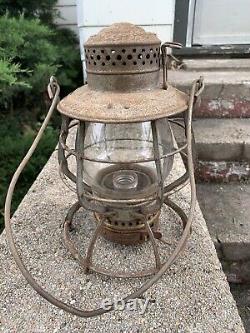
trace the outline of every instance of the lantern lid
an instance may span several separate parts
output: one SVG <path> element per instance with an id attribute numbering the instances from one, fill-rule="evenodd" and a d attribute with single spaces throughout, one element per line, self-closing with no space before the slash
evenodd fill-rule
<path id="1" fill-rule="evenodd" d="M 98 122 L 139 122 L 151 120 L 168 116 L 181 112 L 187 109 L 187 95 L 168 85 L 167 89 L 162 89 L 159 79 L 160 75 L 160 63 L 161 59 L 160 50 L 160 41 L 156 35 L 130 23 L 117 23 L 101 30 L 97 35 L 90 37 L 84 45 L 85 55 L 85 61 L 88 84 L 79 88 L 62 100 L 58 105 L 58 110 L 62 113 L 72 118 L 89 121 Z"/>
<path id="2" fill-rule="evenodd" d="M 132 45 L 159 44 L 161 42 L 154 32 L 147 32 L 142 28 L 130 23 L 124 22 L 122 23 L 115 23 L 110 26 L 103 29 L 96 35 L 91 36 L 85 43 L 85 47 L 95 46 L 128 45 Z"/>
<path id="3" fill-rule="evenodd" d="M 64 98 L 58 105 L 58 110 L 69 117 L 85 121 L 115 123 L 142 122 L 167 117 L 183 111 L 187 109 L 188 98 L 187 95 L 169 85 L 166 91 L 161 88 L 145 91 L 126 92 L 121 93 L 106 91 L 96 91 L 89 88 L 87 84 L 77 89 L 72 93 Z"/>

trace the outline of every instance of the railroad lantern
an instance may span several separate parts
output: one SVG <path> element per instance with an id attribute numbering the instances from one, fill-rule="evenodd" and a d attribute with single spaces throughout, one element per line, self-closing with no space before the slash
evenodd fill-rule
<path id="1" fill-rule="evenodd" d="M 189 235 L 194 212 L 195 198 L 192 151 L 192 108 L 203 87 L 202 79 L 195 81 L 189 97 L 173 87 L 167 81 L 167 65 L 168 59 L 167 48 L 181 47 L 176 43 L 168 43 L 162 44 L 155 34 L 146 32 L 140 27 L 127 23 L 119 23 L 103 29 L 96 35 L 89 38 L 84 46 L 87 84 L 77 89 L 58 103 L 57 108 L 63 117 L 59 143 L 58 155 L 61 177 L 69 187 L 68 180 L 73 183 L 73 189 L 77 195 L 77 201 L 69 210 L 64 223 L 64 240 L 68 249 L 84 268 L 85 272 L 92 271 L 112 276 L 125 277 L 139 277 L 153 274 L 152 278 L 135 293 L 127 297 L 125 301 L 139 296 L 159 279 L 183 248 Z M 98 237 L 103 237 L 109 241 L 130 246 L 147 241 L 153 245 L 155 261 L 150 269 L 131 273 L 122 271 L 114 272 L 95 265 L 92 261 L 92 255 Z M 183 233 L 175 250 L 167 261 L 161 262 L 157 242 L 162 240 L 161 226 L 159 220 L 161 209 L 165 203 L 179 216 L 183 223 Z M 96 227 L 85 256 L 81 256 L 70 236 L 73 217 L 80 207 L 93 211 Z M 52 303 L 74 314 L 85 317 L 105 313 L 104 309 L 82 311 L 60 301 L 42 290 L 28 274 L 22 263 L 17 259 L 20 268 L 33 287 L 44 297 Z M 182 188 L 190 180 L 191 186 L 191 203 L 188 217 L 177 204 L 170 200 L 169 194 Z M 166 184 L 176 154 L 181 154 L 187 165 L 186 173 L 171 183 Z M 185 133 L 187 140 L 177 147 L 173 124 L 178 125 Z M 58 99 L 58 83 L 52 79 L 49 88 L 56 105 Z M 71 148 L 66 144 L 70 128 L 75 136 L 75 147 Z M 68 161 L 69 156 L 75 157 L 75 173 L 69 168 Z M 7 223 L 7 233 L 12 244 L 12 236 Z M 12 253 L 17 257 L 16 249 L 12 245 Z M 183 117 L 183 123 L 175 118 Z M 162 79 L 160 69 L 162 63 Z"/>

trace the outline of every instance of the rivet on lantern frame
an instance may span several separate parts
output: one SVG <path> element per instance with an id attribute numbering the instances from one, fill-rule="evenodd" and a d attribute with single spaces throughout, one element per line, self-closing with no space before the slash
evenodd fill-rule
<path id="1" fill-rule="evenodd" d="M 65 244 L 73 256 L 85 270 L 118 277 L 139 277 L 154 274 L 141 288 L 124 298 L 124 302 L 138 297 L 160 279 L 167 269 L 176 259 L 185 246 L 190 233 L 196 199 L 192 147 L 192 114 L 193 106 L 204 87 L 202 77 L 194 82 L 189 97 L 169 85 L 167 81 L 167 48 L 181 47 L 179 43 L 166 43 L 161 45 L 155 34 L 146 33 L 143 29 L 127 23 L 112 25 L 89 39 L 85 45 L 86 67 L 88 75 L 88 85 L 81 87 L 58 103 L 60 89 L 55 79 L 51 78 L 48 90 L 52 103 L 44 122 L 30 149 L 14 175 L 7 194 L 5 210 L 5 220 L 6 232 L 11 251 L 22 273 L 33 288 L 43 297 L 56 306 L 80 317 L 90 317 L 103 314 L 108 311 L 101 308 L 88 311 L 79 309 L 60 301 L 40 287 L 30 274 L 19 256 L 14 240 L 10 223 L 10 211 L 12 195 L 18 178 L 34 151 L 47 125 L 56 105 L 62 114 L 62 123 L 58 149 L 59 169 L 60 176 L 66 185 L 77 194 L 78 200 L 69 210 L 64 222 L 64 236 Z M 142 159 L 118 160 L 109 161 L 87 155 L 85 142 L 91 122 L 115 125 L 126 124 L 130 126 L 143 122 L 150 126 L 152 137 L 149 141 L 153 156 Z M 156 264 L 150 269 L 137 272 L 114 272 L 95 265 L 92 261 L 93 251 L 97 240 L 100 235 L 114 242 L 126 244 L 136 244 L 149 239 L 152 245 Z M 134 190 L 126 190 L 118 197 L 99 192 L 91 184 L 84 181 L 85 167 L 86 163 L 109 164 L 116 169 L 111 175 L 117 175 L 117 171 L 122 170 L 124 176 L 128 172 L 128 181 L 134 175 L 144 173 L 136 166 L 151 162 L 155 164 L 157 188 L 147 194 L 138 195 Z M 174 251 L 164 263 L 161 262 L 156 240 L 164 242 L 158 223 L 161 208 L 164 204 L 171 208 L 181 219 L 183 227 L 183 233 Z M 74 214 L 81 207 L 94 212 L 97 225 L 85 257 L 81 256 L 70 237 Z M 186 143 L 163 154 L 159 134 L 157 121 L 166 117 L 172 139 L 175 140 L 172 125 L 174 124 L 182 128 L 186 136 Z M 187 170 L 180 178 L 164 186 L 163 163 L 179 153 L 186 162 Z M 188 215 L 175 203 L 169 197 L 189 182 L 191 187 L 191 201 Z M 67 140 L 69 129 L 77 125 L 76 145 L 74 149 L 67 147 Z M 77 171 L 75 175 L 68 167 L 68 159 L 71 155 L 76 158 Z M 162 52 L 163 76 L 163 85 L 159 86 L 160 60 L 160 48 Z M 183 114 L 184 124 L 173 116 Z M 123 222 L 119 226 L 115 224 L 117 217 Z M 72 181 L 73 187 L 68 181 Z"/>

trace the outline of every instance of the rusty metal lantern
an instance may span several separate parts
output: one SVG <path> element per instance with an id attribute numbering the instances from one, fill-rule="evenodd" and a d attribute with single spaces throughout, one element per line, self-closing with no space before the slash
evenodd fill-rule
<path id="1" fill-rule="evenodd" d="M 137 277 L 153 275 L 138 291 L 126 297 L 125 301 L 139 296 L 160 278 L 170 265 L 174 262 L 185 245 L 190 233 L 195 204 L 195 189 L 192 150 L 192 108 L 203 87 L 203 82 L 201 78 L 194 82 L 189 97 L 167 83 L 167 47 L 181 47 L 176 43 L 168 43 L 162 44 L 155 34 L 146 32 L 141 28 L 128 23 L 119 23 L 103 29 L 97 35 L 90 37 L 84 46 L 87 77 L 88 84 L 77 89 L 58 103 L 59 87 L 56 81 L 52 79 L 49 89 L 53 101 L 51 111 L 58 102 L 57 108 L 63 117 L 59 142 L 58 155 L 61 177 L 66 184 L 77 193 L 77 201 L 69 210 L 64 223 L 64 243 L 73 256 L 84 268 L 85 272 L 92 271 L 107 275 L 121 277 Z M 92 261 L 92 255 L 97 240 L 100 236 L 119 244 L 132 245 L 148 241 L 152 243 L 155 260 L 150 269 L 136 272 L 111 271 L 95 265 Z M 161 208 L 166 203 L 179 217 L 183 224 L 183 233 L 175 250 L 165 262 L 161 262 L 157 241 L 163 241 L 159 219 Z M 101 314 L 108 311 L 103 309 L 83 311 L 66 304 L 56 299 L 41 288 L 30 275 L 17 253 L 9 223 L 9 212 L 12 193 L 17 179 L 13 180 L 10 188 L 6 205 L 6 229 L 12 252 L 22 272 L 28 281 L 45 299 L 67 311 L 82 317 L 87 317 Z M 85 257 L 81 256 L 70 237 L 73 217 L 80 207 L 94 212 L 96 228 Z M 191 187 L 191 203 L 188 217 L 179 206 L 170 199 L 170 194 L 181 189 L 189 180 Z M 167 186 L 165 182 L 172 168 L 174 155 L 180 153 L 187 165 L 187 172 Z M 174 123 L 185 132 L 186 142 L 177 147 L 172 127 Z M 76 126 L 75 148 L 69 148 L 67 141 L 70 128 Z M 76 163 L 76 173 L 70 170 L 67 159 L 74 155 Z M 163 78 L 160 84 L 160 70 L 161 58 Z M 183 117 L 184 122 L 177 121 L 176 116 Z M 18 178 L 21 170 L 16 173 Z"/>

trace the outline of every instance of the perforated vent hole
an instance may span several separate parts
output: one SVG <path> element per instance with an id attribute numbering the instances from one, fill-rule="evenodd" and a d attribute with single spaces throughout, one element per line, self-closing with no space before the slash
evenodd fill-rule
<path id="1" fill-rule="evenodd" d="M 144 66 L 146 69 L 146 66 L 154 66 L 159 63 L 159 48 L 148 48 L 147 46 L 142 48 L 125 48 L 121 49 L 117 48 L 94 49 L 90 48 L 85 50 L 86 63 L 90 65 L 98 67 L 121 66 Z"/>

